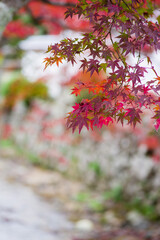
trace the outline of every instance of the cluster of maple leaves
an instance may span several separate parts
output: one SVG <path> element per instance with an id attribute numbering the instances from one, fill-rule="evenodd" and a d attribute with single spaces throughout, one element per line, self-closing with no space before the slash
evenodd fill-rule
<path id="1" fill-rule="evenodd" d="M 55 63 L 59 64 L 63 59 L 74 64 L 78 61 L 82 62 L 80 68 L 85 73 L 91 73 L 86 83 L 77 78 L 77 82 L 75 86 L 72 90 L 72 94 L 79 95 L 86 88 L 91 96 L 88 98 L 83 98 L 81 102 L 74 105 L 72 110 L 67 117 L 67 126 L 74 131 L 77 127 L 80 133 L 84 126 L 88 129 L 95 126 L 100 128 L 104 125 L 108 126 L 109 123 L 120 122 L 122 125 L 126 123 L 135 127 L 137 123 L 141 123 L 142 116 L 146 109 L 150 109 L 153 113 L 153 119 L 155 119 L 155 127 L 157 131 L 160 126 L 160 78 L 155 70 L 150 57 L 142 55 L 144 47 L 149 47 L 154 51 L 160 50 L 160 19 L 158 16 L 155 23 L 149 20 L 160 1 L 136 0 L 79 0 L 77 6 L 69 9 L 65 14 L 66 18 L 70 17 L 71 19 L 76 16 L 80 19 L 84 19 L 90 23 L 90 31 L 82 35 L 82 38 L 77 38 L 73 39 L 67 38 L 56 44 L 48 47 L 49 57 L 45 59 L 46 67 Z M 156 76 L 151 80 L 147 81 L 145 75 L 149 69 L 152 70 Z M 146 67 L 142 67 L 142 63 L 145 57 L 149 65 Z M 137 59 L 135 63 L 131 63 L 129 59 L 131 55 Z M 93 74 L 97 76 L 97 82 L 92 81 Z M 99 74 L 103 74 L 103 78 L 99 78 Z"/>

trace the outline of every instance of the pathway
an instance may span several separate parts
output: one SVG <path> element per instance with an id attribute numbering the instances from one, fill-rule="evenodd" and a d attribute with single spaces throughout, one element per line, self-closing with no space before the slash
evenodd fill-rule
<path id="1" fill-rule="evenodd" d="M 37 194 L 35 192 L 32 188 L 26 185 L 22 184 L 21 178 L 22 178 L 24 173 L 24 179 L 28 173 L 29 176 L 29 168 L 23 165 L 19 165 L 14 162 L 2 159 L 0 161 L 0 240 L 61 240 L 67 240 L 71 239 L 71 235 L 73 224 L 67 220 L 66 216 L 57 209 L 53 202 L 47 202 Z M 43 173 L 42 176 L 43 179 Z"/>

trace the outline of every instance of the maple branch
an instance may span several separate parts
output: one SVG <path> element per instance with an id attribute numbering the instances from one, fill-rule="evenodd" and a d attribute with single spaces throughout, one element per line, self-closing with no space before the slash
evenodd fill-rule
<path id="1" fill-rule="evenodd" d="M 130 6 L 125 2 L 127 1 L 122 0 L 123 2 L 130 11 L 132 11 L 132 7 L 131 9 Z"/>
<path id="2" fill-rule="evenodd" d="M 112 37 L 112 32 L 111 31 L 117 15 L 116 12 L 113 16 L 113 20 L 110 26 L 110 28 L 107 34 L 108 37 L 108 33 L 110 35 L 110 39 L 112 43 L 113 47 L 114 45 L 114 43 Z M 127 68 L 127 64 L 126 63 L 122 58 L 118 51 L 117 50 L 117 54 L 119 58 L 122 62 L 124 64 L 125 68 Z M 113 54 L 115 58 L 116 59 L 118 58 L 115 56 L 114 51 Z"/>
<path id="3" fill-rule="evenodd" d="M 119 51 L 116 51 L 117 54 L 119 58 L 122 62 L 125 67 L 126 68 L 127 68 L 127 64 L 126 63 L 122 58 L 122 57 L 119 53 Z M 110 39 L 112 43 L 113 47 L 114 46 L 114 42 L 113 41 L 111 31 L 110 33 Z M 113 51 L 113 54 L 115 58 L 116 60 L 117 58 L 114 53 Z"/>
<path id="4" fill-rule="evenodd" d="M 104 37 L 107 38 L 108 36 L 111 32 L 111 30 L 115 21 L 116 14 L 114 14 L 113 17 L 112 24 L 111 22 L 110 27 L 107 33 Z"/>
<path id="5" fill-rule="evenodd" d="M 135 8 L 134 9 L 133 4 L 131 7 L 127 4 L 125 0 L 122 0 L 124 4 L 125 4 L 128 9 L 128 10 L 132 12 L 132 11 L 136 13 L 137 15 L 137 12 Z M 139 6 L 140 8 L 140 3 Z"/>
<path id="6" fill-rule="evenodd" d="M 75 62 L 75 55 L 84 51 L 84 49 L 89 51 L 91 56 L 88 62 L 85 57 L 81 59 L 82 64 L 80 68 L 87 71 L 85 72 L 90 72 L 90 77 L 94 72 L 105 71 L 111 66 L 111 69 L 106 80 L 98 91 L 92 84 L 83 87 L 79 86 L 73 90 L 72 94 L 78 95 L 82 89 L 88 89 L 93 95 L 90 100 L 84 99 L 73 107 L 73 111 L 68 114 L 67 127 L 72 128 L 73 133 L 77 127 L 80 133 L 83 127 L 89 128 L 93 129 L 93 125 L 100 128 L 104 125 L 108 126 L 109 122 L 113 123 L 113 118 L 117 122 L 121 122 L 121 125 L 125 121 L 134 127 L 141 122 L 141 116 L 145 109 L 151 108 L 151 104 L 156 104 L 156 110 L 153 117 L 156 122 L 156 131 L 160 126 L 160 103 L 158 94 L 160 90 L 160 78 L 152 65 L 151 67 L 157 77 L 156 80 L 149 81 L 144 86 L 143 81 L 147 67 L 140 67 L 141 62 L 142 50 L 145 44 L 149 45 L 157 50 L 160 50 L 160 33 L 158 23 L 154 24 L 147 21 L 152 12 L 152 5 L 147 9 L 143 1 L 133 0 L 134 1 L 120 0 L 87 1 L 79 0 L 80 4 L 80 9 L 78 6 L 67 13 L 67 17 L 71 17 L 76 14 L 79 18 L 82 15 L 92 23 L 94 29 L 88 34 L 84 34 L 84 38 L 78 42 L 74 40 L 69 39 L 54 45 L 47 51 L 54 55 L 46 60 L 46 66 L 51 65 L 60 58 Z M 137 64 L 131 66 L 127 58 L 130 54 L 134 56 L 138 54 Z M 138 6 L 142 6 L 142 12 L 138 10 Z M 148 56 L 148 63 L 152 63 Z M 118 44 L 116 37 L 120 39 Z M 101 64 L 101 60 L 106 61 Z M 106 15 L 103 13 L 106 9 Z M 87 5 L 88 1 L 91 4 Z M 43 0 L 48 2 L 49 0 Z M 107 41 L 109 38 L 109 44 Z M 154 83 L 158 81 L 156 85 Z"/>

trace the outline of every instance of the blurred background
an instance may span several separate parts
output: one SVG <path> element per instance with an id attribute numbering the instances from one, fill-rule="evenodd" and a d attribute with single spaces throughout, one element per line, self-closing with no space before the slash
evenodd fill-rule
<path id="1" fill-rule="evenodd" d="M 134 239 L 155 239 L 160 239 L 160 231 L 158 227 L 160 220 L 160 132 L 156 132 L 149 112 L 144 114 L 142 124 L 133 129 L 128 126 L 111 125 L 107 128 L 97 129 L 93 131 L 82 130 L 81 135 L 77 132 L 73 133 L 65 126 L 67 113 L 71 110 L 74 103 L 79 101 L 89 93 L 84 91 L 81 97 L 71 96 L 71 90 L 79 78 L 86 82 L 89 75 L 80 73 L 78 64 L 74 66 L 64 62 L 58 66 L 49 67 L 44 71 L 44 60 L 48 46 L 57 42 L 66 37 L 80 37 L 83 32 L 89 31 L 90 26 L 88 22 L 76 18 L 64 20 L 64 13 L 68 7 L 75 6 L 77 1 L 71 0 L 51 1 L 32 0 L 13 14 L 13 19 L 5 27 L 0 43 L 0 175 L 0 187 L 1 191 L 0 202 L 0 231 L 2 235 L 2 240 L 9 240 L 12 232 L 13 240 L 28 239 L 35 239 L 45 240 L 65 238 L 70 239 L 93 238 L 106 239 L 122 239 L 121 228 L 126 236 L 132 235 Z M 150 49 L 145 49 L 144 53 L 149 54 Z M 136 235 L 138 230 L 143 235 Z"/>

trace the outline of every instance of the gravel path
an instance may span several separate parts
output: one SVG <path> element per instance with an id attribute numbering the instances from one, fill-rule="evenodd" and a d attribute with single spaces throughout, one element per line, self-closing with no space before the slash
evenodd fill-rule
<path id="1" fill-rule="evenodd" d="M 21 183 L 20 179 L 21 179 L 23 174 L 28 173 L 29 175 L 29 170 L 27 167 L 18 165 L 14 162 L 0 159 L 0 164 L 0 240 L 59 240 L 64 239 L 66 240 L 71 239 L 71 235 L 73 224 L 67 220 L 66 216 L 58 210 L 52 202 L 48 203 L 42 198 L 36 194 L 32 188 Z"/>

